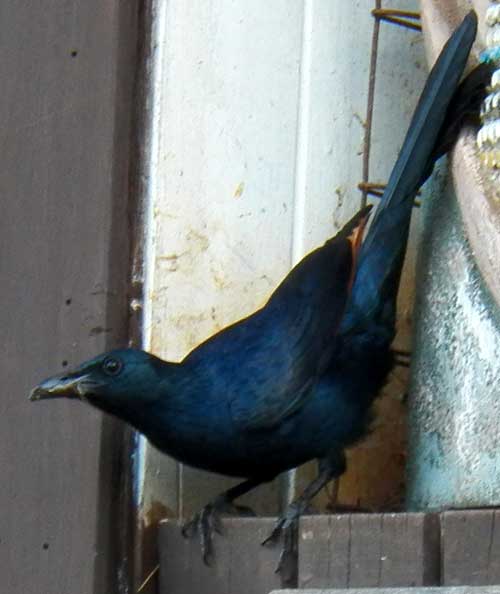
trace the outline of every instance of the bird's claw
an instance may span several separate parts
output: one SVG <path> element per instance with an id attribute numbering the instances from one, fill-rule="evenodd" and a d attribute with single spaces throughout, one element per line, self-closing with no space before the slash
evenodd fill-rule
<path id="1" fill-rule="evenodd" d="M 285 522 L 284 518 L 279 518 L 275 526 L 270 534 L 260 543 L 264 546 L 276 543 L 284 530 Z"/>
<path id="2" fill-rule="evenodd" d="M 271 533 L 261 544 L 265 545 L 276 542 L 283 533 L 286 541 L 286 535 L 295 525 L 295 528 L 302 511 L 298 506 L 293 503 L 287 507 L 287 509 L 283 515 L 279 517 Z"/>
<path id="3" fill-rule="evenodd" d="M 198 531 L 203 561 L 205 565 L 210 566 L 213 559 L 213 537 L 214 533 L 221 535 L 224 533 L 223 525 L 221 519 L 221 514 L 234 514 L 250 516 L 255 516 L 254 512 L 249 507 L 237 505 L 223 498 L 218 498 L 208 504 L 192 517 L 192 519 L 185 523 L 181 530 L 183 537 L 190 538 Z"/>
<path id="4" fill-rule="evenodd" d="M 280 574 L 283 584 L 292 586 L 296 582 L 297 560 L 298 552 L 297 545 L 298 519 L 293 519 L 287 525 L 286 521 L 281 529 L 281 533 L 283 536 L 283 543 L 277 565 L 274 572 Z"/>
<path id="5" fill-rule="evenodd" d="M 182 535 L 186 538 L 192 537 L 197 531 L 199 536 L 202 558 L 205 565 L 210 566 L 213 559 L 213 536 L 214 532 L 222 534 L 222 527 L 218 511 L 214 504 L 208 504 L 192 517 L 193 518 L 184 525 L 181 530 Z"/>
<path id="6" fill-rule="evenodd" d="M 293 584 L 295 579 L 297 552 L 297 542 L 298 520 L 303 510 L 301 506 L 292 503 L 287 509 L 283 515 L 279 517 L 271 533 L 262 543 L 262 545 L 274 544 L 282 537 L 282 547 L 275 572 L 280 574 L 284 584 Z"/>

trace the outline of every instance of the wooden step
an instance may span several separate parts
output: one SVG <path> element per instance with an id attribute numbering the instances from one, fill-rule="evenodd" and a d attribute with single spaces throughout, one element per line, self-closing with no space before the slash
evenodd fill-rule
<path id="1" fill-rule="evenodd" d="M 356 587 L 419 586 L 439 583 L 439 521 L 435 514 L 404 514 L 354 514 L 309 516 L 301 519 L 299 528 L 297 570 L 290 573 L 299 575 L 291 585 L 318 587 Z M 280 546 L 261 546 L 262 542 L 274 526 L 275 518 L 223 518 L 223 534 L 214 536 L 214 563 L 210 568 L 203 564 L 198 536 L 187 539 L 183 538 L 178 522 L 166 521 L 160 524 L 160 593 L 177 594 L 188 592 L 200 594 L 264 594 L 275 588 L 284 586 L 275 570 L 280 555 Z"/>
<path id="2" fill-rule="evenodd" d="M 500 584 L 500 531 L 499 510 L 450 511 L 439 514 L 409 513 L 320 515 L 303 517 L 300 522 L 297 545 L 298 555 L 295 582 L 285 585 L 275 572 L 280 552 L 280 546 L 261 546 L 262 542 L 272 529 L 275 518 L 226 518 L 222 520 L 223 533 L 214 536 L 214 562 L 210 568 L 203 564 L 198 536 L 187 539 L 182 537 L 179 522 L 165 521 L 160 524 L 160 594 L 183 594 L 190 591 L 199 594 L 265 594 L 274 589 L 291 585 L 301 588 L 338 588 L 335 592 L 342 593 L 346 587 L 351 593 L 358 588 L 370 588 L 380 594 L 388 588 L 399 588 L 390 592 L 434 592 L 423 586 L 486 586 Z M 497 594 L 495 589 L 481 588 L 478 592 Z M 447 588 L 451 592 L 464 593 L 470 590 Z M 445 593 L 445 589 L 439 588 L 441 594 Z"/>

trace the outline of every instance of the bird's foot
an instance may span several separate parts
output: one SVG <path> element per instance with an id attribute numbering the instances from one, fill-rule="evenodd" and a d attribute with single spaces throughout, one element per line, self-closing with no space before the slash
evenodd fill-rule
<path id="1" fill-rule="evenodd" d="M 305 512 L 305 506 L 301 504 L 302 502 L 297 501 L 290 504 L 282 515 L 277 519 L 275 526 L 270 534 L 261 544 L 264 545 L 277 542 L 280 536 L 285 533 L 288 529 L 297 524 L 299 517 Z"/>
<path id="2" fill-rule="evenodd" d="M 218 497 L 214 501 L 209 503 L 205 506 L 188 521 L 182 528 L 182 535 L 186 538 L 192 537 L 197 532 L 199 536 L 203 562 L 210 567 L 213 559 L 213 539 L 214 533 L 223 534 L 223 529 L 221 519 L 221 515 L 256 516 L 252 509 L 246 506 L 237 505 L 223 497 Z"/>
<path id="3" fill-rule="evenodd" d="M 192 537 L 197 532 L 199 536 L 202 556 L 203 561 L 207 566 L 211 565 L 213 558 L 213 538 L 214 532 L 221 533 L 221 525 L 218 511 L 213 503 L 210 503 L 205 506 L 188 521 L 182 528 L 182 535 L 186 538 Z"/>
<path id="4" fill-rule="evenodd" d="M 262 545 L 274 544 L 282 537 L 282 548 L 277 566 L 275 572 L 280 574 L 285 584 L 288 583 L 292 584 L 295 578 L 297 554 L 297 543 L 298 521 L 301 515 L 305 510 L 305 506 L 300 501 L 290 504 L 282 516 L 279 517 L 275 526 L 270 534 L 262 543 Z"/>

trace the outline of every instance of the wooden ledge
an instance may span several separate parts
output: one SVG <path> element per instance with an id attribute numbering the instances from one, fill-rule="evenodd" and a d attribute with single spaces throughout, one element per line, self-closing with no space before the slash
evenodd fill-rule
<path id="1" fill-rule="evenodd" d="M 412 592 L 434 594 L 434 590 L 423 586 L 491 585 L 500 583 L 500 523 L 497 509 L 452 511 L 439 514 L 415 513 L 388 513 L 321 515 L 303 517 L 300 522 L 297 545 L 298 557 L 298 588 L 341 588 L 335 593 L 351 592 L 364 588 L 363 592 L 385 593 Z M 164 521 L 159 526 L 160 594 L 184 594 L 188 592 L 199 594 L 263 594 L 283 586 L 275 570 L 280 550 L 280 546 L 260 546 L 274 525 L 274 518 L 223 518 L 223 534 L 216 534 L 214 541 L 214 564 L 209 568 L 202 563 L 198 538 L 183 539 L 177 521 Z M 500 588 L 481 588 L 487 594 L 500 594 Z M 457 594 L 470 592 L 464 588 L 456 590 Z M 441 588 L 435 592 L 449 594 Z"/>

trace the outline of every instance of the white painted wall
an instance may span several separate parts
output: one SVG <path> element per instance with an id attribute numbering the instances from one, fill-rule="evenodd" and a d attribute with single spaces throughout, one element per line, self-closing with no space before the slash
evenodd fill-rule
<path id="1" fill-rule="evenodd" d="M 154 127 L 148 191 L 150 219 L 147 255 L 147 298 L 144 330 L 147 348 L 162 357 L 177 361 L 206 337 L 259 307 L 297 259 L 332 235 L 359 206 L 360 195 L 356 188 L 361 178 L 361 159 L 372 26 L 370 0 L 252 0 L 158 0 L 157 41 L 153 119 Z M 382 23 L 371 171 L 373 181 L 384 181 L 399 148 L 425 72 L 421 35 Z M 142 503 L 147 510 L 152 501 L 160 501 L 179 516 L 191 514 L 230 481 L 183 467 L 143 447 Z M 357 456 L 371 461 L 349 475 L 345 500 L 356 500 L 355 489 L 369 502 L 387 499 L 387 487 L 380 487 L 380 470 L 398 456 L 401 469 L 402 427 L 399 398 L 405 387 L 397 382 L 383 404 L 385 425 Z M 278 487 L 261 488 L 250 500 L 259 512 L 275 512 L 279 501 Z M 416 10 L 416 0 L 393 2 L 403 8 Z M 398 468 L 395 477 L 388 479 L 395 484 L 401 478 Z M 403 312 L 408 312 L 408 298 L 403 298 Z"/>

